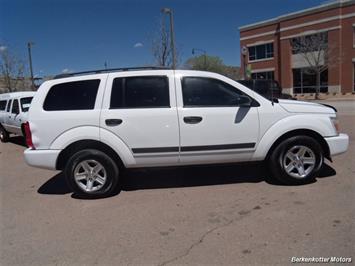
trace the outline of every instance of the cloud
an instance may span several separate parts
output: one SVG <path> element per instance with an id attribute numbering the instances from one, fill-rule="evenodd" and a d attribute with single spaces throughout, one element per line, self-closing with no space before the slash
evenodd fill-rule
<path id="1" fill-rule="evenodd" d="M 69 73 L 72 71 L 70 69 L 66 68 L 62 70 L 63 75 L 64 74 Z"/>
<path id="2" fill-rule="evenodd" d="M 137 44 L 133 44 L 135 45 L 132 47 L 137 48 L 143 47 L 143 43 L 139 42 L 135 43 Z"/>
<path id="3" fill-rule="evenodd" d="M 0 51 L 2 52 L 6 50 L 8 48 L 6 46 L 0 45 Z"/>

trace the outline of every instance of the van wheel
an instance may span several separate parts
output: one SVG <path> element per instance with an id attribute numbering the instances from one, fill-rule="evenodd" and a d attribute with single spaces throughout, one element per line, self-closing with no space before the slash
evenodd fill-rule
<path id="1" fill-rule="evenodd" d="M 323 164 L 324 158 L 320 144 L 313 138 L 306 136 L 295 136 L 281 142 L 273 151 L 269 159 L 269 163 L 273 177 L 285 184 L 290 185 L 306 184 L 312 182 Z"/>
<path id="2" fill-rule="evenodd" d="M 118 183 L 119 171 L 118 167 L 111 157 L 101 151 L 92 149 L 86 149 L 78 152 L 71 156 L 64 170 L 65 175 L 67 182 L 76 194 L 90 198 L 95 198 L 111 196 L 115 190 Z"/>
<path id="3" fill-rule="evenodd" d="M 9 141 L 9 134 L 1 125 L 0 127 L 0 141 L 4 143 Z"/>

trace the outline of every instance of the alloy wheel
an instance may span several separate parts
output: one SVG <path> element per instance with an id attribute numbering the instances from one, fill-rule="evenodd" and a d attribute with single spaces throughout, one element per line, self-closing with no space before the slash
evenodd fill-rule
<path id="1" fill-rule="evenodd" d="M 83 191 L 88 192 L 93 192 L 101 189 L 105 184 L 107 180 L 107 174 L 105 169 L 102 164 L 95 160 L 84 160 L 77 165 L 74 170 L 74 179 L 77 184 Z"/>
<path id="2" fill-rule="evenodd" d="M 301 145 L 297 145 L 290 148 L 285 154 L 283 160 L 283 167 L 287 174 L 295 178 L 300 179 L 307 177 L 311 173 L 315 167 L 316 163 L 316 157 L 313 151 L 309 148 L 305 146 Z"/>

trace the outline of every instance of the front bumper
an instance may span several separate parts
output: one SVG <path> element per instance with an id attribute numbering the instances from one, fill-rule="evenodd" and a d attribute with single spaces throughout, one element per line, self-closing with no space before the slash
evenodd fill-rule
<path id="1" fill-rule="evenodd" d="M 53 170 L 56 170 L 56 165 L 57 159 L 61 150 L 39 150 L 27 149 L 24 151 L 24 155 L 26 163 L 31 166 L 41 168 Z"/>
<path id="2" fill-rule="evenodd" d="M 345 152 L 348 150 L 349 142 L 349 138 L 347 134 L 339 134 L 338 136 L 330 137 L 326 137 L 325 139 L 329 147 L 330 152 L 330 156 L 332 156 L 340 154 Z"/>

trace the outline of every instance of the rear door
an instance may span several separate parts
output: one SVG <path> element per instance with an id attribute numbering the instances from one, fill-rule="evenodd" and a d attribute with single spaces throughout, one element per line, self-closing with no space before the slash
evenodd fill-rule
<path id="1" fill-rule="evenodd" d="M 11 111 L 9 114 L 7 123 L 8 125 L 8 131 L 12 133 L 19 134 L 21 134 L 21 129 L 20 124 L 21 122 L 19 121 L 20 117 L 20 108 L 19 101 L 18 99 L 14 99 L 12 104 Z"/>
<path id="2" fill-rule="evenodd" d="M 178 107 L 180 130 L 181 151 L 180 156 L 181 163 L 186 164 L 206 163 L 229 162 L 245 161 L 250 159 L 255 150 L 259 135 L 259 120 L 257 106 L 259 104 L 248 95 L 226 81 L 221 80 L 217 78 L 190 76 L 185 76 L 177 77 Z M 246 100 L 251 102 L 251 106 L 241 106 L 246 104 Z"/>
<path id="3" fill-rule="evenodd" d="M 136 161 L 137 166 L 147 166 L 170 165 L 177 164 L 179 160 L 179 133 L 176 104 L 174 80 L 172 71 L 154 71 L 115 73 L 109 74 L 100 121 L 100 127 L 113 133 L 125 143 L 131 151 Z"/>

